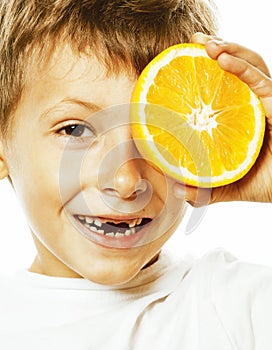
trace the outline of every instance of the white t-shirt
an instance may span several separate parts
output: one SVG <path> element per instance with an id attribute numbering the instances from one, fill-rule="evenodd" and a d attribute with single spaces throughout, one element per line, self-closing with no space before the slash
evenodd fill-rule
<path id="1" fill-rule="evenodd" d="M 102 350 L 106 349 L 131 350 L 181 350 L 272 350 L 272 268 L 240 262 L 228 253 L 218 249 L 195 261 L 174 260 L 167 253 L 162 253 L 159 260 L 151 266 L 145 269 L 134 279 L 122 287 L 116 288 L 99 285 L 83 279 L 50 277 L 25 271 L 18 272 L 11 279 L 2 279 L 0 283 L 0 350 Z"/>

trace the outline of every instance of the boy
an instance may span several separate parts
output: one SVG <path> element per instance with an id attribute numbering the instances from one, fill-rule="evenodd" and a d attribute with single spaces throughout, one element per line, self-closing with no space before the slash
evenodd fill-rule
<path id="1" fill-rule="evenodd" d="M 20 272 L 9 281 L 1 280 L 0 323 L 0 344 L 3 349 L 147 349 L 254 349 L 270 349 L 272 341 L 268 327 L 272 316 L 270 299 L 272 270 L 238 263 L 227 253 L 217 251 L 196 262 L 175 261 L 159 251 L 181 221 L 186 207 L 180 186 L 142 159 L 131 139 L 127 107 L 134 84 L 143 67 L 161 50 L 175 43 L 189 41 L 193 33 L 200 31 L 213 36 L 216 30 L 210 5 L 204 1 L 153 0 L 148 2 L 141 0 L 129 1 L 99 0 L 71 1 L 6 0 L 1 2 L 1 133 L 0 178 L 8 177 L 25 212 L 37 249 L 37 256 L 28 271 Z M 239 77 L 238 66 L 259 63 L 261 71 L 265 69 L 261 60 L 244 48 L 197 35 L 192 40 L 207 42 L 207 51 L 223 65 L 232 62 L 231 67 Z M 186 200 L 194 202 L 194 189 L 186 189 Z M 263 75 L 263 87 L 268 90 L 270 80 Z M 253 84 L 263 98 L 269 93 L 258 90 L 258 84 Z M 261 75 L 252 66 L 251 76 Z M 249 77 L 240 76 L 250 85 Z M 235 56 L 240 57 L 237 65 Z M 236 54 L 231 50 L 236 47 Z"/>

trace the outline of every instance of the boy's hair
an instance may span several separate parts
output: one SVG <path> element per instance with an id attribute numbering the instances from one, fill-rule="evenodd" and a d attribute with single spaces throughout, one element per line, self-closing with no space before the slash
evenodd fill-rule
<path id="1" fill-rule="evenodd" d="M 161 51 L 171 45 L 182 42 L 188 42 L 192 34 L 196 32 L 201 32 L 212 35 L 216 33 L 216 22 L 214 17 L 212 0 L 0 0 L 0 62 L 1 90 L 0 105 L 0 134 L 5 135 L 11 124 L 10 120 L 22 94 L 27 75 L 31 73 L 31 64 L 44 64 L 58 43 L 68 43 L 76 54 L 86 54 L 90 53 L 106 66 L 107 72 L 116 73 L 123 69 L 138 75 L 151 59 Z"/>

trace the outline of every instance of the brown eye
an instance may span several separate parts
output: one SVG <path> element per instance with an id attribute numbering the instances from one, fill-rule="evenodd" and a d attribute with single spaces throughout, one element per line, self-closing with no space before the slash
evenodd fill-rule
<path id="1" fill-rule="evenodd" d="M 63 129 L 67 135 L 77 137 L 79 137 L 83 135 L 86 127 L 83 125 L 70 125 L 63 128 Z"/>
<path id="2" fill-rule="evenodd" d="M 80 124 L 71 124 L 73 125 L 68 125 L 60 129 L 59 132 L 61 134 L 78 138 L 81 137 L 89 137 L 93 135 L 93 133 L 86 125 Z"/>

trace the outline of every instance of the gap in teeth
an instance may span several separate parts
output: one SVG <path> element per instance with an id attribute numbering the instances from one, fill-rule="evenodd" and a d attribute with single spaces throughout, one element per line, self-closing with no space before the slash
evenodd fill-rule
<path id="1" fill-rule="evenodd" d="M 121 237 L 128 236 L 132 235 L 136 233 L 136 229 L 135 226 L 140 224 L 142 222 L 142 218 L 139 218 L 135 219 L 128 224 L 127 222 L 128 227 L 129 228 L 114 226 L 119 224 L 120 223 L 124 223 L 123 221 L 117 222 L 109 222 L 109 221 L 104 223 L 99 220 L 100 219 L 95 219 L 95 220 L 89 217 L 82 216 L 78 216 L 78 218 L 82 223 L 85 227 L 93 231 L 94 232 L 105 235 L 111 237 Z M 117 230 L 114 232 L 109 230 L 113 228 Z M 105 229 L 102 228 L 104 227 Z"/>

